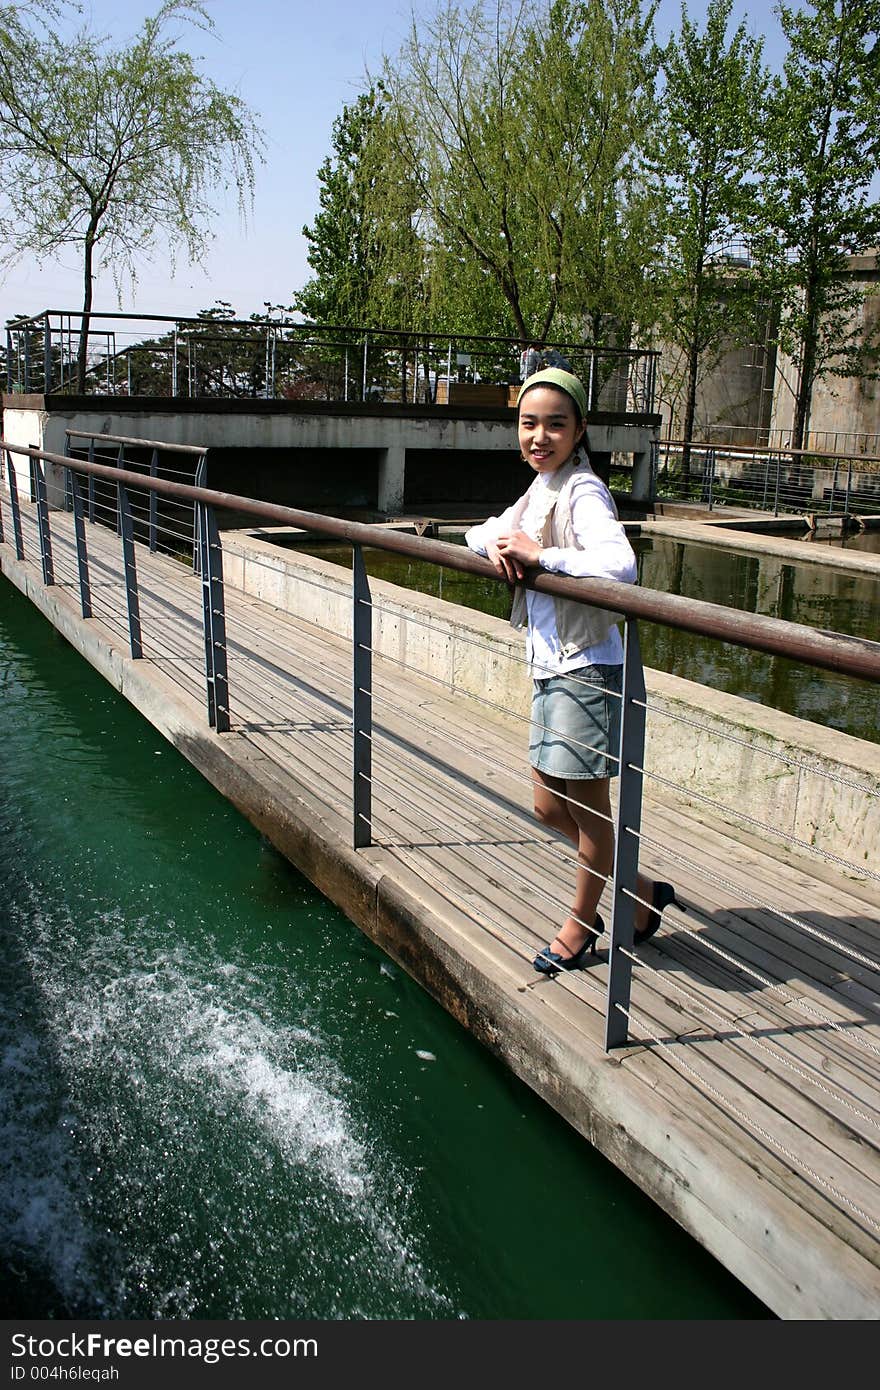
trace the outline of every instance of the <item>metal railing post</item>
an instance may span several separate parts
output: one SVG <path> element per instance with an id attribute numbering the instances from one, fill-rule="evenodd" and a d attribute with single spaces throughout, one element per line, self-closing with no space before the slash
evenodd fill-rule
<path id="1" fill-rule="evenodd" d="M 367 397 L 367 365 L 368 343 L 368 335 L 364 334 L 363 356 L 362 379 L 362 401 L 366 401 Z"/>
<path id="2" fill-rule="evenodd" d="M 848 460 L 848 466 L 846 488 L 844 507 L 844 512 L 848 517 L 850 510 L 850 505 L 852 485 L 853 460 L 850 456 Z"/>
<path id="3" fill-rule="evenodd" d="M 72 482 L 72 470 L 68 468 L 64 470 L 64 485 L 65 511 L 70 513 L 73 509 Z M 70 435 L 66 433 L 64 452 L 65 457 L 72 457 L 72 445 Z"/>
<path id="4" fill-rule="evenodd" d="M 829 516 L 833 513 L 835 497 L 838 483 L 839 465 L 839 460 L 835 459 L 832 474 L 828 511 Z M 815 476 L 817 470 L 814 465 L 813 472 L 813 493 L 815 497 Z"/>
<path id="5" fill-rule="evenodd" d="M 769 452 L 765 461 L 764 478 L 764 482 L 762 500 L 762 510 L 766 510 L 767 504 L 767 495 L 769 483 L 769 476 L 771 456 Z"/>
<path id="6" fill-rule="evenodd" d="M 48 587 L 54 584 L 54 573 L 45 474 L 42 460 L 31 459 L 38 524 L 38 531 L 43 579 L 44 584 Z"/>
<path id="7" fill-rule="evenodd" d="M 30 367 L 31 361 L 30 329 L 26 326 L 24 330 L 24 392 L 29 394 L 31 387 Z"/>
<path id="8" fill-rule="evenodd" d="M 151 489 L 149 496 L 149 549 L 151 553 L 155 553 L 157 548 L 158 493 Z M 158 474 L 158 449 L 153 448 L 150 466 L 150 478 L 156 479 Z"/>
<path id="9" fill-rule="evenodd" d="M 368 578 L 361 548 L 356 542 L 353 546 L 353 617 L 352 626 L 353 676 L 353 759 L 352 768 L 353 844 L 355 849 L 369 846 L 372 842 L 372 632 L 372 604 Z"/>
<path id="10" fill-rule="evenodd" d="M 11 453 L 7 448 L 6 452 L 7 464 L 7 473 L 10 495 L 10 502 L 12 513 L 16 557 L 20 562 L 25 559 L 16 469 L 13 464 Z"/>
<path id="11" fill-rule="evenodd" d="M 93 614 L 91 601 L 90 582 L 84 512 L 80 482 L 73 470 L 69 469 L 73 508 L 82 618 L 91 618 Z"/>
<path id="12" fill-rule="evenodd" d="M 193 505 L 193 559 L 192 563 L 193 573 L 197 574 L 201 572 L 201 515 L 200 504 L 196 502 Z M 196 466 L 194 477 L 194 486 L 199 487 L 206 487 L 206 456 L 204 452 L 200 457 Z"/>
<path id="13" fill-rule="evenodd" d="M 13 342 L 11 330 L 7 328 L 6 335 L 6 391 L 11 394 L 13 391 L 18 389 L 17 372 L 15 374 L 15 384 L 13 384 Z"/>
<path id="14" fill-rule="evenodd" d="M 778 516 L 779 512 L 780 474 L 781 475 L 782 452 L 780 450 L 777 455 L 777 460 L 775 484 L 774 505 L 774 516 Z"/>
<path id="15" fill-rule="evenodd" d="M 206 665 L 207 703 L 209 724 L 218 734 L 230 730 L 229 696 L 222 555 L 215 511 L 209 504 L 197 503 L 199 515 L 199 537 Z"/>
<path id="16" fill-rule="evenodd" d="M 605 1042 L 605 1051 L 626 1043 L 628 1036 L 628 1014 L 630 1002 L 636 905 L 637 878 L 638 874 L 646 716 L 644 678 L 636 619 L 627 619 L 625 626 L 623 680 L 615 852 Z"/>
<path id="17" fill-rule="evenodd" d="M 120 522 L 123 551 L 123 559 L 131 653 L 133 659 L 141 658 L 143 653 L 137 577 L 131 508 L 127 490 L 121 482 L 117 484 L 118 498 L 118 514 Z"/>
<path id="18" fill-rule="evenodd" d="M 44 316 L 44 394 L 48 394 L 51 389 L 51 331 L 48 311 Z"/>
<path id="19" fill-rule="evenodd" d="M 709 448 L 707 455 L 708 493 L 708 508 L 711 512 L 713 508 L 713 493 L 715 477 L 716 451 L 714 448 Z"/>
<path id="20" fill-rule="evenodd" d="M 96 497 L 95 499 L 96 488 L 94 475 L 89 474 L 88 485 L 88 519 L 91 525 L 95 522 L 96 504 Z M 95 462 L 95 447 L 94 436 L 89 439 L 88 456 L 88 460 L 91 464 Z"/>
<path id="21" fill-rule="evenodd" d="M 122 492 L 118 490 L 117 523 L 117 535 L 122 536 Z M 125 446 L 119 444 L 116 463 L 117 468 L 124 469 L 126 464 L 125 455 Z"/>

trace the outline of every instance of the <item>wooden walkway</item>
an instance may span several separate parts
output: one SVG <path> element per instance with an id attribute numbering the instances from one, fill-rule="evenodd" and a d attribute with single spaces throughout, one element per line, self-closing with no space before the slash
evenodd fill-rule
<path id="1" fill-rule="evenodd" d="M 4 496 L 0 567 L 104 674 L 358 924 L 781 1317 L 874 1318 L 880 1315 L 880 899 L 877 885 L 774 849 L 671 802 L 647 801 L 643 817 L 642 867 L 676 883 L 684 910 L 668 909 L 661 932 L 639 952 L 630 1015 L 631 1045 L 607 1055 L 603 1051 L 607 941 L 589 970 L 547 981 L 532 972 L 531 957 L 552 935 L 574 877 L 574 851 L 534 825 L 521 725 L 374 657 L 373 847 L 351 850 L 351 681 L 349 645 L 242 593 L 226 589 L 232 731 L 217 737 L 207 729 L 200 586 L 184 564 L 137 549 L 145 659 L 130 661 L 118 539 L 105 528 L 89 527 L 95 618 L 80 616 L 71 517 L 51 514 L 57 585 L 43 587 L 32 508 L 24 506 L 26 561 L 15 561 L 9 505 Z"/>

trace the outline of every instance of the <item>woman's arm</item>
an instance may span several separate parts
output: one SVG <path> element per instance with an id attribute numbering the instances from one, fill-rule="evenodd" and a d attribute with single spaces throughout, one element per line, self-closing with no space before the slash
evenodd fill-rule
<path id="1" fill-rule="evenodd" d="M 469 529 L 465 534 L 465 539 L 469 548 L 487 557 L 500 575 L 511 581 L 522 578 L 522 566 L 512 555 L 508 555 L 504 545 L 499 549 L 498 541 L 500 537 L 508 535 L 512 528 L 518 526 L 524 509 L 525 496 L 509 507 L 498 517 L 490 517 L 485 523 Z"/>
<path id="2" fill-rule="evenodd" d="M 637 573 L 636 558 L 623 527 L 616 516 L 613 502 L 604 484 L 594 475 L 585 472 L 573 485 L 571 503 L 572 526 L 581 548 L 567 547 L 547 547 L 540 552 L 539 562 L 545 570 L 577 577 L 606 578 L 628 583 L 636 583 Z"/>

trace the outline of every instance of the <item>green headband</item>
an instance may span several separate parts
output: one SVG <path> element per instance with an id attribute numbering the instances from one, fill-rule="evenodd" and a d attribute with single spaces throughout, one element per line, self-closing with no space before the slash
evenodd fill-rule
<path id="1" fill-rule="evenodd" d="M 585 419 L 587 412 L 587 401 L 585 389 L 579 378 L 573 374 L 559 368 L 549 367 L 541 370 L 528 377 L 522 385 L 517 398 L 517 408 L 525 393 L 534 387 L 545 385 L 554 387 L 568 394 L 576 405 L 580 419 Z"/>

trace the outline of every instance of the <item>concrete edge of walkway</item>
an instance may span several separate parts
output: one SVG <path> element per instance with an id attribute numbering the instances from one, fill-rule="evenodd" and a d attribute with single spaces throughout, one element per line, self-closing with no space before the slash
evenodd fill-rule
<path id="1" fill-rule="evenodd" d="M 717 548 L 734 549 L 765 556 L 772 555 L 790 563 L 822 565 L 828 568 L 841 569 L 873 578 L 880 578 L 880 553 L 819 544 L 794 538 L 774 536 L 737 527 L 736 522 L 699 520 L 665 515 L 646 518 L 640 522 L 640 539 L 650 539 L 652 535 L 660 535 Z"/>

